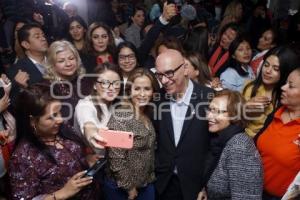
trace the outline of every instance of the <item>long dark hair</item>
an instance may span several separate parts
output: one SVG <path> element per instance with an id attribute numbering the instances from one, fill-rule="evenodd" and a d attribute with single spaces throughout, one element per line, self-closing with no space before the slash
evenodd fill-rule
<path id="1" fill-rule="evenodd" d="M 289 48 L 284 46 L 279 46 L 281 47 L 276 47 L 270 50 L 266 53 L 264 57 L 264 61 L 262 67 L 263 67 L 265 63 L 267 58 L 271 56 L 275 56 L 278 58 L 279 62 L 280 79 L 279 80 L 275 85 L 272 92 L 272 97 L 273 105 L 276 106 L 279 102 L 281 94 L 282 93 L 281 88 L 285 83 L 289 74 L 295 69 L 300 66 L 299 59 L 295 52 Z M 263 84 L 262 77 L 262 69 L 261 69 L 257 78 L 253 81 L 247 84 L 244 89 L 244 93 L 250 86 L 254 86 L 251 92 L 251 97 L 257 96 L 256 95 L 259 87 Z"/>
<path id="2" fill-rule="evenodd" d="M 138 62 L 138 58 L 137 55 L 138 57 L 137 49 L 133 43 L 127 41 L 123 41 L 125 42 L 122 42 L 117 46 L 116 53 L 113 58 L 114 58 L 114 62 L 117 63 L 119 63 L 119 59 L 118 59 L 120 52 L 123 48 L 127 48 L 131 49 L 134 53 L 137 60 Z M 137 65 L 138 67 L 138 64 Z"/>
<path id="3" fill-rule="evenodd" d="M 70 18 L 69 17 L 67 24 L 67 39 L 71 42 L 73 43 L 73 39 L 70 34 L 70 26 L 72 22 L 77 22 L 87 31 L 88 28 L 86 22 L 79 16 L 74 16 Z M 84 35 L 84 42 L 86 39 L 86 35 Z"/>
<path id="4" fill-rule="evenodd" d="M 95 22 L 91 24 L 88 29 L 87 35 L 86 39 L 87 38 L 86 44 L 84 49 L 85 53 L 90 53 L 96 56 L 98 56 L 99 52 L 96 52 L 93 47 L 92 38 L 92 33 L 98 28 L 103 28 L 107 33 L 109 38 L 108 42 L 107 49 L 106 51 L 112 56 L 115 54 L 116 50 L 116 48 L 112 31 L 109 26 L 103 23 L 99 22 Z"/>
<path id="5" fill-rule="evenodd" d="M 21 141 L 25 140 L 47 157 L 50 161 L 56 164 L 57 163 L 46 144 L 40 140 L 40 138 L 36 134 L 36 132 L 31 124 L 31 117 L 38 119 L 44 115 L 46 111 L 46 107 L 53 102 L 57 102 L 58 100 L 53 98 L 50 91 L 50 86 L 45 84 L 34 84 L 28 88 L 21 91 L 18 97 L 16 107 L 16 129 L 17 133 L 16 142 L 16 147 Z M 77 142 L 79 145 L 83 145 L 80 140 L 72 129 L 67 128 L 67 126 L 62 125 L 58 134 L 60 137 L 67 139 Z"/>
<path id="6" fill-rule="evenodd" d="M 228 48 L 230 58 L 229 59 L 225 65 L 225 67 L 223 67 L 218 71 L 217 76 L 220 76 L 222 72 L 224 72 L 228 67 L 232 68 L 241 76 L 247 76 L 248 74 L 249 73 L 244 70 L 243 70 L 240 63 L 234 58 L 233 57 L 234 54 L 237 49 L 242 42 L 248 42 L 249 46 L 250 44 L 251 46 L 250 41 L 247 36 L 243 35 L 242 35 L 238 37 L 230 44 L 229 49 Z"/>
<path id="7" fill-rule="evenodd" d="M 187 32 L 183 44 L 184 50 L 187 52 L 199 52 L 205 59 L 206 60 L 208 56 L 208 32 L 207 28 L 202 27 L 198 27 Z"/>
<path id="8" fill-rule="evenodd" d="M 99 64 L 95 70 L 94 71 L 95 74 L 99 75 L 107 71 L 112 71 L 118 74 L 120 78 L 120 82 L 122 79 L 122 74 L 120 69 L 121 68 L 116 65 L 112 63 L 106 62 L 105 63 Z M 94 88 L 91 93 L 92 97 L 92 101 L 97 111 L 97 116 L 99 121 L 101 121 L 103 116 L 103 112 L 102 109 L 97 100 L 98 99 L 93 97 L 96 97 L 98 95 L 96 90 Z M 123 84 L 121 84 L 119 94 L 122 94 L 122 89 L 124 88 Z M 114 104 L 118 102 L 121 99 L 117 98 L 111 103 Z M 95 85 L 98 78 L 98 76 L 94 78 L 93 86 Z"/>

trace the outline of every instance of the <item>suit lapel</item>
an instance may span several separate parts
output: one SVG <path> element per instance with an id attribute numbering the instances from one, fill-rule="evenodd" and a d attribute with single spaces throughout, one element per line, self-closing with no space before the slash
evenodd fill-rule
<path id="1" fill-rule="evenodd" d="M 168 134 L 170 138 L 170 139 L 175 146 L 174 132 L 173 127 L 172 117 L 171 115 L 170 102 L 168 102 L 165 106 L 164 110 L 165 110 L 162 114 L 163 120 L 164 118 L 163 122 L 164 120 L 164 125 L 167 129 Z"/>
<path id="2" fill-rule="evenodd" d="M 28 58 L 26 58 L 25 63 L 26 61 L 26 65 L 25 65 L 30 76 L 30 80 L 28 80 L 32 83 L 33 83 L 37 82 L 41 80 L 43 76 L 41 72 L 40 72 L 32 61 Z"/>

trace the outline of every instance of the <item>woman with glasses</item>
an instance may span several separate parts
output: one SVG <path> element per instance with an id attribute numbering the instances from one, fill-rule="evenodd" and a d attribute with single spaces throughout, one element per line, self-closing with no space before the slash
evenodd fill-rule
<path id="1" fill-rule="evenodd" d="M 118 54 L 117 62 L 121 69 L 124 85 L 125 85 L 129 75 L 138 65 L 137 57 L 138 53 L 136 48 L 132 43 L 128 42 L 122 42 L 117 48 L 117 56 Z"/>
<path id="2" fill-rule="evenodd" d="M 208 128 L 211 133 L 211 139 L 209 147 L 209 152 L 207 155 L 205 165 L 204 180 L 206 183 L 206 193 L 204 188 L 197 198 L 202 199 L 204 195 L 209 199 L 214 200 L 241 199 L 254 200 L 258 200 L 262 199 L 263 179 L 263 172 L 260 157 L 252 139 L 243 131 L 246 123 L 244 115 L 243 117 L 244 103 L 244 99 L 238 92 L 225 89 L 217 93 L 210 103 L 206 115 L 208 122 Z"/>
<path id="3" fill-rule="evenodd" d="M 281 87 L 282 90 L 280 102 L 282 106 L 271 114 L 267 118 L 264 126 L 255 138 L 257 147 L 262 157 L 262 160 L 264 172 L 264 200 L 280 200 L 287 190 L 290 184 L 300 170 L 300 94 L 300 63 L 296 64 L 297 68 L 290 73 L 286 81 L 286 84 Z"/>
<path id="4" fill-rule="evenodd" d="M 116 109 L 107 125 L 109 129 L 133 132 L 133 149 L 107 148 L 108 167 L 103 189 L 107 200 L 131 200 L 135 199 L 144 200 L 155 200 L 155 195 L 153 181 L 155 180 L 154 169 L 155 131 L 150 119 L 153 112 L 153 107 L 152 100 L 153 96 L 159 89 L 158 84 L 154 76 L 149 70 L 141 68 L 136 68 L 130 75 L 127 82 L 125 92 L 127 97 L 122 102 L 121 106 Z"/>
<path id="5" fill-rule="evenodd" d="M 103 140 L 98 134 L 99 129 L 106 127 L 109 120 L 111 116 L 112 109 L 122 88 L 121 79 L 121 74 L 118 66 L 110 63 L 104 63 L 99 65 L 95 72 L 96 76 L 93 85 L 93 89 L 90 95 L 80 100 L 76 106 L 75 111 L 75 127 L 78 128 L 90 146 L 97 152 L 98 150 L 104 148 L 100 144 Z"/>

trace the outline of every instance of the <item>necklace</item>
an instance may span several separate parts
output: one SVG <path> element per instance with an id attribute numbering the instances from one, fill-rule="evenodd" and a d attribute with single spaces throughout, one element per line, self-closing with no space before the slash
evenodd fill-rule
<path id="1" fill-rule="evenodd" d="M 43 142 L 48 145 L 55 146 L 56 146 L 57 142 L 58 144 L 60 140 L 58 136 L 54 136 L 56 137 L 53 139 L 42 139 Z"/>

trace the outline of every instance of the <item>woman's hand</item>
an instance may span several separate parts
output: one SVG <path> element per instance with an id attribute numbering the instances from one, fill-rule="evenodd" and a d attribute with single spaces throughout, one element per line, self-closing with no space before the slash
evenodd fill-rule
<path id="1" fill-rule="evenodd" d="M 8 94 L 10 93 L 11 89 L 11 82 L 9 78 L 4 74 L 1 74 L 1 78 L 3 82 L 3 88 L 5 93 Z"/>
<path id="2" fill-rule="evenodd" d="M 7 109 L 10 104 L 10 99 L 8 94 L 6 92 L 4 95 L 0 100 L 0 113 L 1 113 Z"/>
<path id="3" fill-rule="evenodd" d="M 254 109 L 260 111 L 258 110 L 262 110 L 263 113 L 265 108 L 266 109 L 269 106 L 271 102 L 269 98 L 265 96 L 257 96 L 252 98 L 248 101 L 247 101 L 246 105 L 248 109 Z"/>
<path id="4" fill-rule="evenodd" d="M 128 200 L 134 200 L 138 195 L 137 189 L 136 188 L 132 188 L 132 189 L 128 191 Z"/>
<path id="5" fill-rule="evenodd" d="M 77 173 L 72 177 L 70 178 L 63 188 L 56 192 L 55 193 L 56 198 L 59 199 L 67 199 L 73 196 L 78 193 L 81 189 L 88 185 L 92 183 L 93 179 L 93 177 L 83 177 L 86 172 L 87 171 L 84 171 Z"/>
<path id="6" fill-rule="evenodd" d="M 98 129 L 92 122 L 86 122 L 84 126 L 84 133 L 87 140 L 92 148 L 99 149 L 103 149 L 106 142 L 106 140 L 102 137 L 101 137 L 99 133 L 103 130 L 109 130 L 106 127 Z"/>

